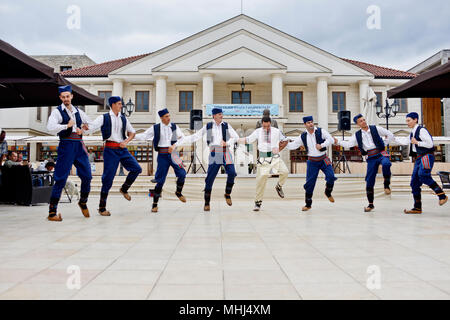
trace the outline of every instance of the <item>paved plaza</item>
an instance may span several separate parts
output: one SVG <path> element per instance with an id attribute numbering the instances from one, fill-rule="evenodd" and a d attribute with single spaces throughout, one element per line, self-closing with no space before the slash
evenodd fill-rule
<path id="1" fill-rule="evenodd" d="M 185 203 L 161 198 L 159 213 L 151 214 L 149 197 L 136 195 L 131 203 L 116 195 L 110 196 L 111 217 L 101 217 L 95 211 L 99 196 L 93 195 L 90 200 L 91 218 L 84 218 L 75 203 L 63 203 L 59 205 L 65 221 L 56 224 L 46 221 L 47 206 L 0 206 L 0 299 L 450 299 L 450 211 L 448 206 L 438 207 L 436 197 L 424 192 L 424 215 L 404 215 L 401 211 L 411 205 L 410 194 L 404 193 L 376 197 L 376 212 L 363 214 L 364 197 L 338 197 L 332 205 L 318 192 L 310 212 L 300 213 L 302 200 L 270 200 L 263 203 L 263 210 L 257 213 L 252 211 L 253 201 L 237 199 L 231 208 L 218 196 L 212 203 L 211 213 L 202 212 L 202 201 L 196 200 Z"/>

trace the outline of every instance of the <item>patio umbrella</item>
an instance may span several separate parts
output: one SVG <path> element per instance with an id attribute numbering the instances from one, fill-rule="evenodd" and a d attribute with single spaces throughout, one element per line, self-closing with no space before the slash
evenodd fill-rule
<path id="1" fill-rule="evenodd" d="M 398 87 L 392 89 L 388 91 L 388 97 L 391 98 L 450 98 L 450 62 L 447 63 L 422 74 Z"/>
<path id="2" fill-rule="evenodd" d="M 78 105 L 100 105 L 104 103 L 104 100 L 69 82 L 59 74 L 54 72 L 52 68 L 34 59 L 20 51 L 4 41 L 0 40 L 0 108 L 26 107 L 47 106 L 53 106 L 61 104 L 58 94 L 58 86 L 71 84 L 74 97 L 73 104 Z"/>
<path id="3" fill-rule="evenodd" d="M 376 110 L 375 106 L 377 102 L 377 97 L 375 93 L 371 87 L 368 87 L 365 97 L 363 97 L 364 106 L 363 109 L 363 115 L 369 125 L 378 125 L 378 118 L 376 114 Z"/>

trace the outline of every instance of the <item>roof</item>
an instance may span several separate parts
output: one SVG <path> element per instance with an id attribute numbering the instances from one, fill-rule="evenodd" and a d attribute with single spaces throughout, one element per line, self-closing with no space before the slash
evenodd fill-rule
<path id="1" fill-rule="evenodd" d="M 106 62 L 94 65 L 62 72 L 61 74 L 66 77 L 107 77 L 109 73 L 135 61 L 136 61 L 149 55 L 150 53 L 143 54 L 134 56 L 116 60 Z M 411 79 L 417 76 L 415 73 L 407 72 L 385 67 L 354 60 L 343 58 L 341 59 L 352 64 L 373 74 L 376 79 Z"/>
<path id="2" fill-rule="evenodd" d="M 142 58 L 149 55 L 151 53 L 143 54 L 115 60 L 97 64 L 76 69 L 66 71 L 61 73 L 64 77 L 106 77 L 111 72 L 133 62 Z"/>
<path id="3" fill-rule="evenodd" d="M 352 64 L 373 74 L 376 79 L 411 79 L 416 77 L 417 75 L 414 73 L 402 71 L 385 67 L 375 65 L 359 61 L 342 58 L 343 60 L 348 62 Z"/>

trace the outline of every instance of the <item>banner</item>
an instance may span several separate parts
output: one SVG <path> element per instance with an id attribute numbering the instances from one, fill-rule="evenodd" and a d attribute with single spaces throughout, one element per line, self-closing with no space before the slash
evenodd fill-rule
<path id="1" fill-rule="evenodd" d="M 212 114 L 212 109 L 217 107 L 223 109 L 223 116 L 262 116 L 264 109 L 270 109 L 270 116 L 279 116 L 279 105 L 275 104 L 206 104 L 206 115 L 211 116 Z"/>

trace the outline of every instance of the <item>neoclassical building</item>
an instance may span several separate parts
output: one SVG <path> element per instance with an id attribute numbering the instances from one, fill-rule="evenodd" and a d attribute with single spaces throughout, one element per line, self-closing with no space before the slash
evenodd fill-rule
<path id="1" fill-rule="evenodd" d="M 287 136 L 297 136 L 303 128 L 302 116 L 312 115 L 319 126 L 337 134 L 337 111 L 350 109 L 352 116 L 362 111 L 368 88 L 372 88 L 383 105 L 386 98 L 386 91 L 413 78 L 415 74 L 339 57 L 246 15 L 239 15 L 154 52 L 93 65 L 63 72 L 64 77 L 94 94 L 104 97 L 115 95 L 123 96 L 125 102 L 132 101 L 136 107 L 130 119 L 135 128 L 140 132 L 159 120 L 156 112 L 165 106 L 170 110 L 173 121 L 179 124 L 189 134 L 190 109 L 203 109 L 204 122 L 211 118 L 207 111 L 215 104 L 226 105 L 231 108 L 224 118 L 242 135 L 247 135 L 253 130 L 260 116 L 247 112 L 235 112 L 250 106 L 271 108 L 280 127 Z M 390 121 L 390 129 L 397 134 L 405 134 L 404 113 L 412 111 L 421 112 L 421 99 L 402 99 L 400 103 L 400 113 Z M 107 104 L 103 106 L 85 106 L 86 112 L 93 118 L 105 112 Z M 241 82 L 246 85 L 242 91 Z"/>

